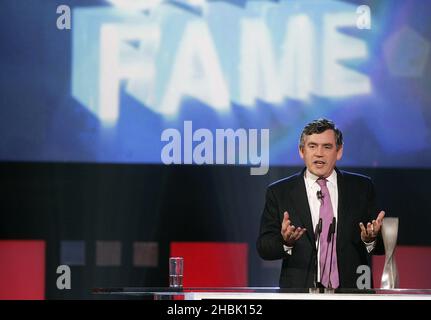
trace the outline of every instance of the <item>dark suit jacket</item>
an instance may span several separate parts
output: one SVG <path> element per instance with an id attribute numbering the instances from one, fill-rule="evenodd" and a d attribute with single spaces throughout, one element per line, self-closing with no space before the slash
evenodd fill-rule
<path id="1" fill-rule="evenodd" d="M 267 189 L 265 205 L 261 220 L 260 232 L 257 242 L 257 249 L 260 256 L 266 260 L 283 259 L 282 267 L 279 282 L 280 287 L 295 288 L 308 288 L 313 286 L 315 267 L 315 238 L 310 209 L 307 197 L 305 184 L 303 176 L 305 170 L 294 175 L 271 184 Z M 360 231 L 359 222 L 368 223 L 377 217 L 378 211 L 375 205 L 375 194 L 373 185 L 369 177 L 337 170 L 338 198 L 337 247 L 336 245 L 340 285 L 340 288 L 357 288 L 356 281 L 359 276 L 356 272 L 358 265 L 370 265 L 370 255 L 360 237 Z M 283 248 L 283 239 L 281 235 L 281 226 L 284 211 L 288 211 L 291 222 L 295 227 L 304 227 L 308 230 L 295 244 L 291 255 L 286 254 Z M 382 238 L 378 236 L 376 247 L 371 254 L 384 254 Z"/>

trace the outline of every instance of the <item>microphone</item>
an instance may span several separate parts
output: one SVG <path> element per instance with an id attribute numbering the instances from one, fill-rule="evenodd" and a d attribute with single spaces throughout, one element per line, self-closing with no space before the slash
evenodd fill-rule
<path id="1" fill-rule="evenodd" d="M 328 236 L 328 240 L 327 238 L 328 244 L 331 240 L 331 251 L 330 262 L 329 277 L 328 288 L 331 289 L 332 289 L 331 278 L 332 265 L 334 245 L 334 240 L 336 228 L 336 219 L 334 216 L 333 219 L 329 229 Z"/>
<path id="2" fill-rule="evenodd" d="M 318 255 L 320 240 L 320 235 L 322 231 L 322 218 L 319 218 L 319 220 L 317 224 L 316 223 L 315 234 L 315 238 L 317 238 L 317 244 L 315 254 L 315 265 L 314 284 L 314 288 L 318 288 Z"/>
<path id="3" fill-rule="evenodd" d="M 323 195 L 321 190 L 318 190 L 316 193 L 316 195 L 318 199 L 318 200 L 322 200 L 324 197 L 324 195 Z"/>
<path id="4" fill-rule="evenodd" d="M 335 229 L 336 219 L 334 216 L 333 218 L 329 228 L 328 233 L 327 242 L 329 243 L 332 239 L 333 234 L 335 233 Z"/>
<path id="5" fill-rule="evenodd" d="M 322 233 L 322 218 L 319 218 L 318 224 L 316 225 L 315 234 L 319 242 L 319 240 L 320 236 L 319 238 L 321 231 Z"/>

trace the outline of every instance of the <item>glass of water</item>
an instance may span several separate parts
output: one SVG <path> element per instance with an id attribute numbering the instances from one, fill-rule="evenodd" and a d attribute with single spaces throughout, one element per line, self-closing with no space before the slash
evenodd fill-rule
<path id="1" fill-rule="evenodd" d="M 170 258 L 169 259 L 169 286 L 172 288 L 182 288 L 183 286 L 183 279 L 184 261 L 183 257 L 172 257 Z"/>

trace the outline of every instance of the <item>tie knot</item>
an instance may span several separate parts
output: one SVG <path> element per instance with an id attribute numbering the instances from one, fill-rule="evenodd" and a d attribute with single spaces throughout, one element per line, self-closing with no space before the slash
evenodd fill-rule
<path id="1" fill-rule="evenodd" d="M 328 181 L 324 178 L 320 178 L 317 180 L 317 184 L 318 183 L 320 187 L 326 186 L 327 182 Z"/>

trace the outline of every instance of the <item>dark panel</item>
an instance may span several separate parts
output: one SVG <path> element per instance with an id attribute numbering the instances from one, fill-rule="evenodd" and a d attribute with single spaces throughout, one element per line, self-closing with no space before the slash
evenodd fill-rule
<path id="1" fill-rule="evenodd" d="M 167 286 L 169 246 L 170 241 L 224 241 L 249 243 L 249 285 L 254 286 L 277 285 L 278 270 L 277 263 L 263 264 L 255 251 L 255 244 L 266 187 L 269 183 L 296 172 L 301 168 L 274 167 L 266 176 L 250 176 L 249 167 L 235 166 L 184 166 L 53 163 L 0 163 L 0 213 L 0 239 L 44 239 L 47 244 L 47 298 L 91 298 L 90 288 L 102 286 Z M 377 169 L 355 168 L 350 170 L 370 175 L 375 183 L 381 207 L 386 208 L 388 216 L 398 216 L 400 220 L 399 245 L 431 245 L 431 240 L 427 235 L 431 225 L 431 207 L 428 184 L 431 179 L 431 170 L 412 169 Z M 72 266 L 72 291 L 59 291 L 56 287 L 56 269 L 60 262 L 60 244 L 62 240 L 86 240 L 86 266 Z M 98 267 L 95 262 L 95 244 L 97 240 L 122 241 L 122 267 Z M 159 243 L 159 267 L 134 267 L 133 265 L 133 241 L 153 241 Z"/>

